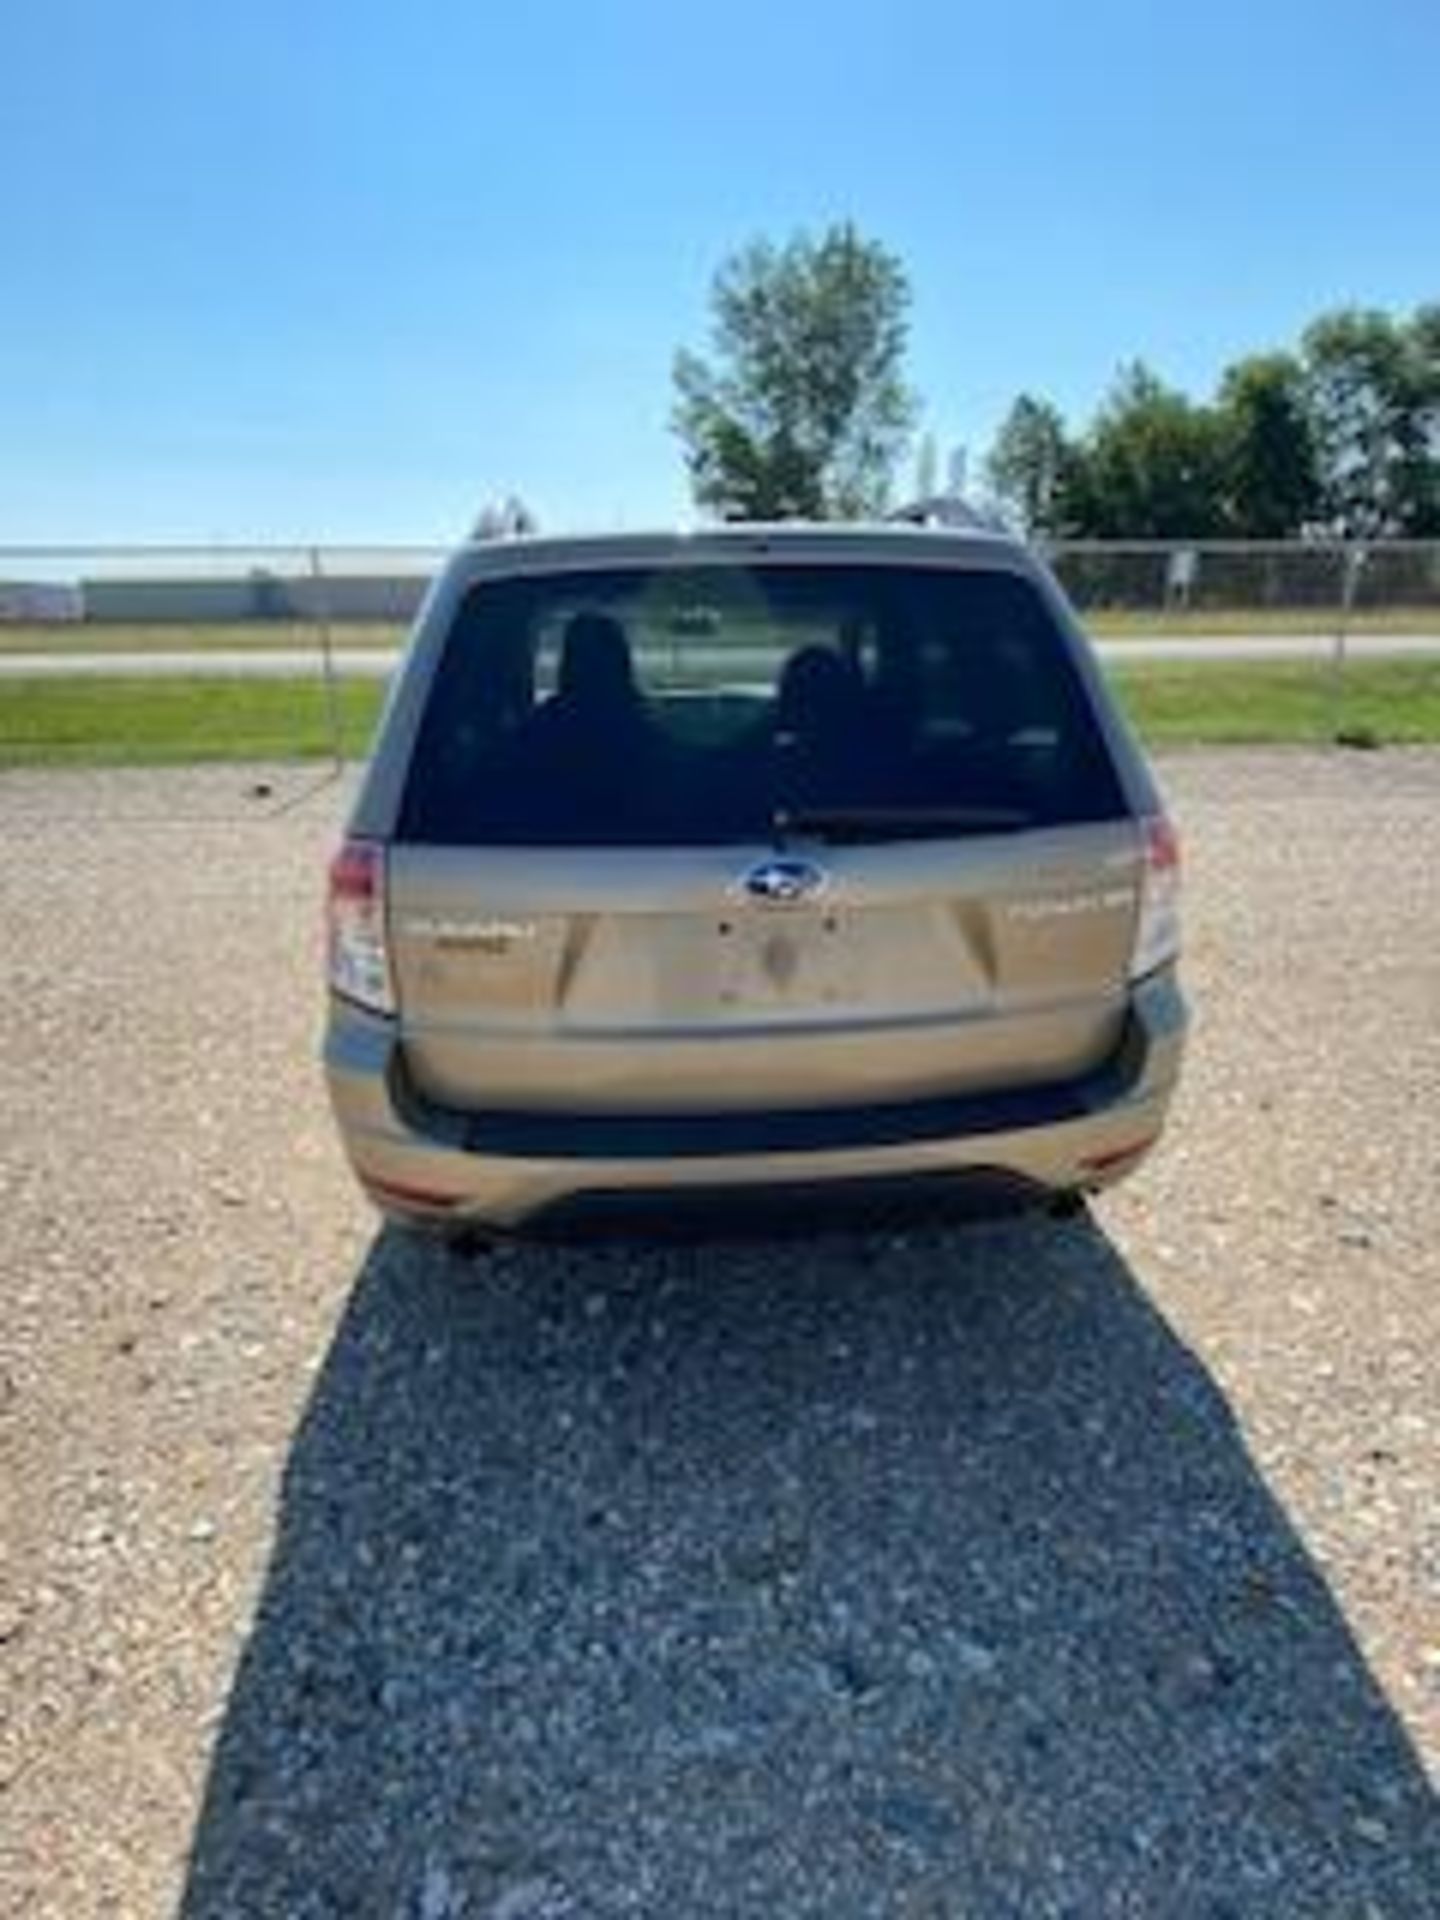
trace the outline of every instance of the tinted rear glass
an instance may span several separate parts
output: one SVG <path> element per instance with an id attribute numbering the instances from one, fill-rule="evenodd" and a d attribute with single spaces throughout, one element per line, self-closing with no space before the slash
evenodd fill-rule
<path id="1" fill-rule="evenodd" d="M 461 606 L 430 693 L 402 806 L 401 837 L 436 844 L 614 845 L 755 842 L 781 829 L 852 840 L 972 833 L 1111 818 L 1123 810 L 1114 770 L 1085 693 L 1044 600 L 1026 579 L 1002 571 L 850 566 L 766 566 L 561 573 L 480 584 Z"/>

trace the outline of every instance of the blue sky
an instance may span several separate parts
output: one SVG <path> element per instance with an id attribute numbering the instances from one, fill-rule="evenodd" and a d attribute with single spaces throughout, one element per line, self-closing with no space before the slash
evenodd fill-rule
<path id="1" fill-rule="evenodd" d="M 10 0 L 0 127 L 0 539 L 453 539 L 488 494 L 517 488 L 551 526 L 668 520 L 685 510 L 684 474 L 667 422 L 673 349 L 702 341 L 709 275 L 736 243 L 848 216 L 902 254 L 914 286 L 912 375 L 940 441 L 980 449 L 1016 389 L 1039 389 L 1083 417 L 1123 358 L 1142 354 L 1170 379 L 1199 390 L 1238 352 L 1288 340 L 1316 310 L 1346 301 L 1404 308 L 1440 293 L 1440 7 L 1435 0 L 1214 0 L 1188 7 L 1120 0 L 699 5 L 612 1 L 440 4 Z"/>

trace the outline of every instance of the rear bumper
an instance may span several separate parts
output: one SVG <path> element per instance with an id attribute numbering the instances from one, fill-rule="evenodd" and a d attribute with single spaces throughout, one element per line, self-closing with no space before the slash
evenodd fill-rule
<path id="1" fill-rule="evenodd" d="M 444 1227 L 518 1230 L 630 1197 L 673 1196 L 677 1203 L 736 1190 L 769 1194 L 911 1182 L 932 1191 L 948 1181 L 1039 1193 L 1099 1189 L 1131 1171 L 1159 1135 L 1179 1068 L 1188 1015 L 1173 969 L 1164 970 L 1135 988 L 1121 1040 L 1113 1056 L 1079 1079 L 1004 1092 L 839 1109 L 655 1116 L 448 1111 L 425 1105 L 408 1086 L 392 1023 L 332 999 L 324 1060 L 333 1107 L 349 1157 L 372 1198 L 390 1215 Z"/>

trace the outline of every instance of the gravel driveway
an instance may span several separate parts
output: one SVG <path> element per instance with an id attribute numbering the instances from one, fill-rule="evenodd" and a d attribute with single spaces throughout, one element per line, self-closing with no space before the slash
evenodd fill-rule
<path id="1" fill-rule="evenodd" d="M 379 1234 L 339 1162 L 316 1073 L 318 870 L 338 814 L 335 791 L 266 819 L 237 772 L 11 776 L 0 782 L 0 1273 L 0 1912 L 65 1916 L 551 1916 L 1430 1915 L 1440 1912 L 1440 1817 L 1426 1779 L 1440 1743 L 1440 756 L 1177 755 L 1161 767 L 1188 839 L 1191 978 L 1201 1021 L 1170 1145 L 1084 1227 L 1042 1223 L 702 1249 L 507 1252 L 469 1265 Z"/>

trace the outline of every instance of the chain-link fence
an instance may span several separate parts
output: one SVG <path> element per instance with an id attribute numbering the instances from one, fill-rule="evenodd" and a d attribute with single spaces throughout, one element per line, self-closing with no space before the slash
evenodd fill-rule
<path id="1" fill-rule="evenodd" d="M 1343 615 L 1357 631 L 1369 626 L 1399 628 L 1411 620 L 1433 627 L 1440 610 L 1440 543 L 1406 541 L 1357 544 L 1218 542 L 1199 544 L 1080 541 L 1055 543 L 1047 549 L 1049 560 L 1078 608 L 1104 625 L 1165 616 L 1168 623 L 1203 625 L 1206 620 L 1219 621 L 1219 631 L 1333 631 Z"/>
<path id="2" fill-rule="evenodd" d="M 1332 741 L 1361 745 L 1440 739 L 1440 542 L 1174 543 L 1074 542 L 1053 545 L 1046 556 L 1093 636 L 1143 733 L 1152 741 Z"/>
<path id="3" fill-rule="evenodd" d="M 431 548 L 428 547 L 0 548 L 0 771 L 19 775 L 39 769 L 181 766 L 210 770 L 189 782 L 189 803 L 264 811 L 292 804 L 364 753 L 388 673 L 442 552 Z M 154 783 L 128 782 L 117 774 L 104 785 L 108 796 L 154 791 Z M 11 807 L 24 800 L 25 781 L 5 784 Z"/>
<path id="4" fill-rule="evenodd" d="M 430 547 L 0 548 L 0 763 L 7 805 L 14 806 L 18 777 L 38 769 L 196 765 L 231 770 L 211 780 L 214 791 L 264 807 L 287 805 L 364 753 L 387 675 L 442 551 Z M 1047 556 L 1090 630 L 1143 732 L 1153 740 L 1402 740 L 1440 737 L 1440 543 L 1171 545 L 1109 542 L 1056 544 Z"/>

